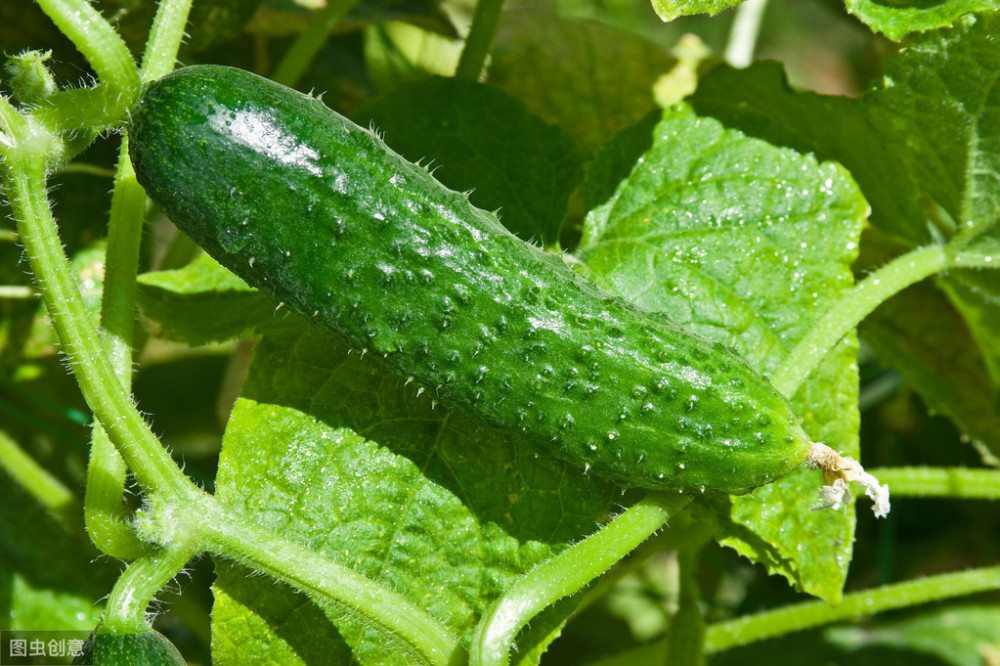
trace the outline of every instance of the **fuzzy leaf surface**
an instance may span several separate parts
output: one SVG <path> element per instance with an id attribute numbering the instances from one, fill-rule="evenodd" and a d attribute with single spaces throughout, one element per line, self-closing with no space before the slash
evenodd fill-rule
<path id="1" fill-rule="evenodd" d="M 889 132 L 880 131 L 872 124 L 868 110 L 860 101 L 845 97 L 795 91 L 789 86 L 782 64 L 774 62 L 758 62 L 745 69 L 735 69 L 724 65 L 715 68 L 700 80 L 698 89 L 689 101 L 700 115 L 712 116 L 727 126 L 757 138 L 804 153 L 813 152 L 819 159 L 837 161 L 848 169 L 872 207 L 871 221 L 884 232 L 916 244 L 929 241 L 917 183 L 905 165 L 905 140 Z"/>
<path id="2" fill-rule="evenodd" d="M 898 41 L 909 33 L 926 31 L 947 26 L 964 14 L 989 9 L 995 9 L 996 5 L 993 0 L 895 0 L 889 3 L 882 0 L 844 0 L 847 10 L 875 31 L 883 34 L 891 40 Z"/>
<path id="3" fill-rule="evenodd" d="M 850 270 L 867 206 L 854 182 L 837 166 L 750 138 L 711 119 L 700 118 L 684 105 L 666 111 L 654 134 L 653 143 L 610 201 L 588 214 L 580 257 L 607 288 L 652 310 L 660 311 L 705 336 L 734 347 L 764 373 L 773 370 L 792 346 L 853 281 Z M 820 481 L 818 471 L 801 470 L 786 479 L 724 502 L 720 510 L 729 522 L 724 542 L 805 590 L 831 601 L 838 600 L 850 558 L 854 519 L 849 513 L 810 512 Z M 857 382 L 852 335 L 833 352 L 792 401 L 810 436 L 852 456 L 857 456 Z"/>
<path id="4" fill-rule="evenodd" d="M 722 11 L 741 4 L 744 0 L 652 0 L 652 8 L 663 21 L 671 21 L 682 16 L 706 13 L 713 16 Z"/>
<path id="5" fill-rule="evenodd" d="M 1000 52 L 996 40 L 1000 27 L 1000 13 L 963 16 L 954 26 L 922 35 L 893 58 L 885 61 L 885 74 L 881 87 L 867 94 L 864 100 L 878 129 L 905 141 L 904 165 L 914 174 L 920 188 L 951 216 L 940 224 L 960 229 L 985 229 L 995 225 L 1000 214 L 1000 102 Z"/>

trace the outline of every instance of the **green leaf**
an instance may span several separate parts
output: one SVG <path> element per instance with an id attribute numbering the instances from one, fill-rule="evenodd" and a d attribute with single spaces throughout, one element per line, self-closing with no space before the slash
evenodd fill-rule
<path id="1" fill-rule="evenodd" d="M 741 4 L 744 0 L 652 0 L 653 9 L 663 21 L 671 21 L 682 16 L 706 13 L 714 16 L 722 11 Z"/>
<path id="2" fill-rule="evenodd" d="M 915 176 L 921 189 L 951 216 L 941 224 L 959 229 L 985 229 L 995 224 L 1000 217 L 1000 151 L 995 150 L 1000 141 L 1000 51 L 994 38 L 1000 30 L 1000 13 L 964 16 L 952 27 L 921 35 L 897 56 L 884 62 L 885 75 L 880 88 L 867 94 L 864 101 L 879 129 L 905 140 L 905 165 Z"/>
<path id="3" fill-rule="evenodd" d="M 823 634 L 829 643 L 842 647 L 845 652 L 874 647 L 893 648 L 938 658 L 937 663 L 958 666 L 979 666 L 990 661 L 989 655 L 1000 653 L 1000 608 L 995 605 L 959 605 L 932 609 L 915 616 L 889 622 L 873 627 L 837 627 L 826 630 Z"/>
<path id="4" fill-rule="evenodd" d="M 1000 391 L 987 374 L 982 353 L 959 314 L 942 292 L 922 282 L 897 295 L 878 308 L 860 327 L 861 337 L 871 345 L 882 362 L 899 370 L 907 380 L 923 397 L 931 411 L 945 414 L 970 438 L 984 444 L 996 455 L 1000 454 Z"/>
<path id="5" fill-rule="evenodd" d="M 713 119 L 699 118 L 685 105 L 667 110 L 655 131 L 652 145 L 611 200 L 588 215 L 580 257 L 607 288 L 651 310 L 660 311 L 705 336 L 737 348 L 762 372 L 772 371 L 795 342 L 853 282 L 850 271 L 867 205 L 854 184 L 840 168 L 729 130 Z M 785 480 L 763 487 L 720 508 L 732 521 L 723 542 L 780 573 L 802 589 L 832 601 L 839 599 L 849 557 L 855 519 L 850 514 L 809 511 L 821 482 L 817 472 L 804 469 Z M 793 401 L 809 435 L 851 456 L 857 456 L 857 382 L 853 335 L 831 354 Z"/>
<path id="6" fill-rule="evenodd" d="M 99 558 L 100 554 L 86 538 L 80 515 L 78 524 L 68 526 L 46 511 L 27 493 L 4 473 L 0 471 L 0 630 L 92 630 L 102 610 L 98 602 L 109 590 L 119 569 L 118 565 Z"/>
<path id="7" fill-rule="evenodd" d="M 758 62 L 745 69 L 735 69 L 724 65 L 715 68 L 702 78 L 690 102 L 698 114 L 712 116 L 727 126 L 774 144 L 792 148 L 801 153 L 814 153 L 819 160 L 836 160 L 848 169 L 871 205 L 871 221 L 884 232 L 916 244 L 926 243 L 929 238 L 924 212 L 921 208 L 919 188 L 907 168 L 900 168 L 905 159 L 905 138 L 877 130 L 870 122 L 868 109 L 858 100 L 791 90 L 781 63 Z"/>
<path id="8" fill-rule="evenodd" d="M 542 240 L 546 245 L 556 241 L 567 210 L 569 197 L 581 178 L 583 160 L 575 141 L 564 129 L 549 124 L 527 111 L 523 103 L 500 90 L 462 79 L 433 78 L 398 88 L 359 109 L 352 118 L 361 125 L 371 125 L 383 132 L 387 144 L 408 159 L 428 164 L 437 179 L 455 191 L 471 191 L 470 201 L 479 208 L 498 211 L 505 226 L 526 240 Z"/>
<path id="9" fill-rule="evenodd" d="M 160 325 L 163 334 L 174 340 L 186 342 L 194 346 L 237 338 L 251 333 L 259 326 L 265 326 L 276 322 L 275 306 L 270 298 L 255 291 L 239 278 L 203 253 L 182 269 L 146 273 L 139 276 L 138 282 L 137 301 L 146 316 Z"/>
<path id="10" fill-rule="evenodd" d="M 303 543 L 397 591 L 461 634 L 470 632 L 489 604 L 522 572 L 593 530 L 628 501 L 616 488 L 579 470 L 537 456 L 513 437 L 488 428 L 473 417 L 446 410 L 400 378 L 377 370 L 323 333 L 304 327 L 272 331 L 259 341 L 247 383 L 227 428 L 217 484 L 219 497 L 254 520 Z M 246 577 L 244 571 L 221 570 L 216 586 L 219 602 L 213 612 L 213 631 L 238 638 L 214 643 L 217 663 L 243 663 L 264 651 L 288 656 L 293 664 L 305 648 L 343 655 L 345 642 L 362 664 L 414 663 L 408 656 L 387 657 L 386 636 L 377 634 L 360 619 L 311 601 L 280 586 Z M 323 614 L 337 627 L 314 627 L 309 620 Z M 549 618 L 551 631 L 564 616 Z M 541 621 L 531 628 L 545 636 Z"/>
<path id="11" fill-rule="evenodd" d="M 939 282 L 964 320 L 982 355 L 987 372 L 994 386 L 1000 386 L 1000 275 L 999 271 L 953 270 L 948 273 L 946 278 Z"/>
<path id="12" fill-rule="evenodd" d="M 531 111 L 545 119 L 569 129 L 585 151 L 593 150 L 617 131 L 635 123 L 656 106 L 652 90 L 657 78 L 671 69 L 676 61 L 657 45 L 638 36 L 595 21 L 562 17 L 543 11 L 513 10 L 504 13 L 494 44 L 489 72 L 489 82 L 525 101 Z"/>
<path id="13" fill-rule="evenodd" d="M 846 9 L 875 31 L 883 34 L 891 40 L 898 41 L 910 32 L 922 32 L 950 25 L 963 14 L 997 8 L 994 0 L 845 0 Z"/>

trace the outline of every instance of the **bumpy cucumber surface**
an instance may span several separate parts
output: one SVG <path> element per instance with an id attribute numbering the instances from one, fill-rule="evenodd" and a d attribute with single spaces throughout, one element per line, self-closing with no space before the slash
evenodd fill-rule
<path id="1" fill-rule="evenodd" d="M 130 153 L 140 182 L 177 225 L 229 269 L 395 371 L 443 403 L 471 410 L 498 427 L 520 431 L 538 447 L 629 487 L 744 493 L 788 473 L 805 461 L 810 444 L 785 398 L 738 356 L 653 313 L 646 312 L 593 286 L 551 255 L 512 236 L 493 215 L 473 207 L 463 195 L 444 188 L 427 171 L 395 154 L 372 131 L 358 127 L 317 100 L 244 71 L 209 65 L 183 68 L 150 85 L 131 117 Z"/>

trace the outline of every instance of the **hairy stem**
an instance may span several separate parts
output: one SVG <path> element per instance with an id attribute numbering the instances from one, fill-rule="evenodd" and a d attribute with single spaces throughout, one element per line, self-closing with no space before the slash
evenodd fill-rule
<path id="1" fill-rule="evenodd" d="M 159 4 L 147 41 L 139 73 L 142 81 L 147 82 L 157 79 L 172 71 L 176 62 L 177 54 L 184 36 L 184 32 L 192 0 L 162 0 Z"/>
<path id="2" fill-rule="evenodd" d="M 946 268 L 949 262 L 948 251 L 940 246 L 932 246 L 912 251 L 895 259 L 870 275 L 859 283 L 824 315 L 795 346 L 771 378 L 771 383 L 781 392 L 788 396 L 794 395 L 802 383 L 836 344 L 880 304 L 903 289 Z"/>
<path id="3" fill-rule="evenodd" d="M 469 662 L 471 666 L 506 666 L 509 661 L 509 652 L 518 633 L 535 615 L 562 598 L 578 592 L 620 560 L 664 525 L 670 517 L 686 506 L 691 500 L 690 496 L 678 495 L 652 494 L 633 506 L 597 532 L 543 563 L 517 580 L 481 620 L 473 637 Z"/>
<path id="4" fill-rule="evenodd" d="M 889 486 L 896 497 L 943 497 L 961 499 L 1000 499 L 1000 470 L 984 469 L 917 467 L 894 467 L 888 468 L 872 469 L 871 473 Z"/>
<path id="5" fill-rule="evenodd" d="M 158 518 L 154 516 L 157 538 L 169 542 L 171 530 L 197 534 L 203 547 L 214 555 L 232 559 L 287 583 L 316 599 L 321 598 L 362 617 L 371 625 L 375 626 L 405 642 L 423 656 L 427 664 L 438 666 L 453 664 L 460 648 L 456 636 L 425 611 L 395 592 L 342 565 L 333 562 L 311 549 L 264 529 L 230 509 L 212 497 L 205 495 L 196 503 L 172 506 Z"/>
<path id="6" fill-rule="evenodd" d="M 138 87 L 138 73 L 132 57 L 124 41 L 115 30 L 87 0 L 36 0 L 38 5 L 86 58 L 102 83 L 109 87 L 112 97 L 134 92 Z"/>
<path id="7" fill-rule="evenodd" d="M 678 552 L 679 576 L 679 607 L 671 621 L 667 642 L 668 663 L 672 666 L 701 666 L 704 662 L 703 644 L 705 631 L 705 625 L 698 605 L 699 597 L 696 575 L 699 551 L 703 543 L 682 547 Z"/>
<path id="8" fill-rule="evenodd" d="M 133 333 L 135 324 L 135 285 L 146 200 L 145 194 L 137 181 L 128 154 L 128 135 L 122 139 L 114 182 L 105 262 L 106 270 L 102 299 L 101 324 L 104 342 L 109 354 L 111 366 L 125 392 L 131 390 Z M 92 542 L 104 553 L 120 559 L 131 559 L 140 555 L 145 549 L 132 530 L 123 501 L 127 470 L 125 463 L 112 443 L 100 421 L 96 421 L 93 426 L 84 505 L 85 520 Z"/>
<path id="9" fill-rule="evenodd" d="M 185 499 L 203 494 L 181 472 L 142 419 L 111 365 L 104 345 L 84 305 L 59 239 L 47 196 L 45 177 L 45 156 L 30 150 L 20 150 L 17 159 L 9 160 L 4 184 L 18 227 L 18 232 L 54 327 L 85 399 L 97 418 L 101 422 L 139 483 L 148 490 L 159 490 Z"/>
<path id="10" fill-rule="evenodd" d="M 316 14 L 306 29 L 296 39 L 277 67 L 272 77 L 275 81 L 294 88 L 325 42 L 331 30 L 350 10 L 360 0 L 328 0 L 326 6 Z"/>
<path id="11" fill-rule="evenodd" d="M 805 602 L 709 625 L 706 632 L 705 648 L 707 653 L 719 652 L 733 647 L 845 620 L 855 619 L 885 611 L 985 591 L 1000 589 L 1000 566 L 925 577 L 917 580 L 893 584 L 861 592 L 846 595 L 840 605 L 834 606 L 822 601 Z"/>
<path id="12" fill-rule="evenodd" d="M 487 57 L 490 51 L 499 21 L 504 0 L 478 0 L 471 25 L 455 73 L 455 77 L 478 80 L 484 68 Z"/>
<path id="13" fill-rule="evenodd" d="M 146 203 L 146 194 L 138 182 L 128 154 L 129 141 L 126 134 L 121 143 L 112 196 L 105 263 L 106 268 L 102 298 L 101 323 L 113 370 L 127 392 L 131 387 L 133 334 L 135 325 L 135 288 Z"/>
<path id="14" fill-rule="evenodd" d="M 144 633 L 150 629 L 147 619 L 147 609 L 154 596 L 170 582 L 182 569 L 187 562 L 198 554 L 198 550 L 187 544 L 152 550 L 129 564 L 116 582 L 108 598 L 106 609 L 97 633 L 128 634 Z"/>

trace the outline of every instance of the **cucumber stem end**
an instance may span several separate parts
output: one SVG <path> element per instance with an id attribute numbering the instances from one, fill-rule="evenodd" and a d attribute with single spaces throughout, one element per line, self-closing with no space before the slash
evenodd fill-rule
<path id="1" fill-rule="evenodd" d="M 883 485 L 872 475 L 866 472 L 859 462 L 850 457 L 842 456 L 830 447 L 823 444 L 813 442 L 807 458 L 808 463 L 822 470 L 825 485 L 820 489 L 820 502 L 813 508 L 818 509 L 829 508 L 838 509 L 846 505 L 852 496 L 849 485 L 852 481 L 861 484 L 865 489 L 865 494 L 873 501 L 873 512 L 878 519 L 887 516 L 890 510 L 889 491 L 888 485 Z"/>

